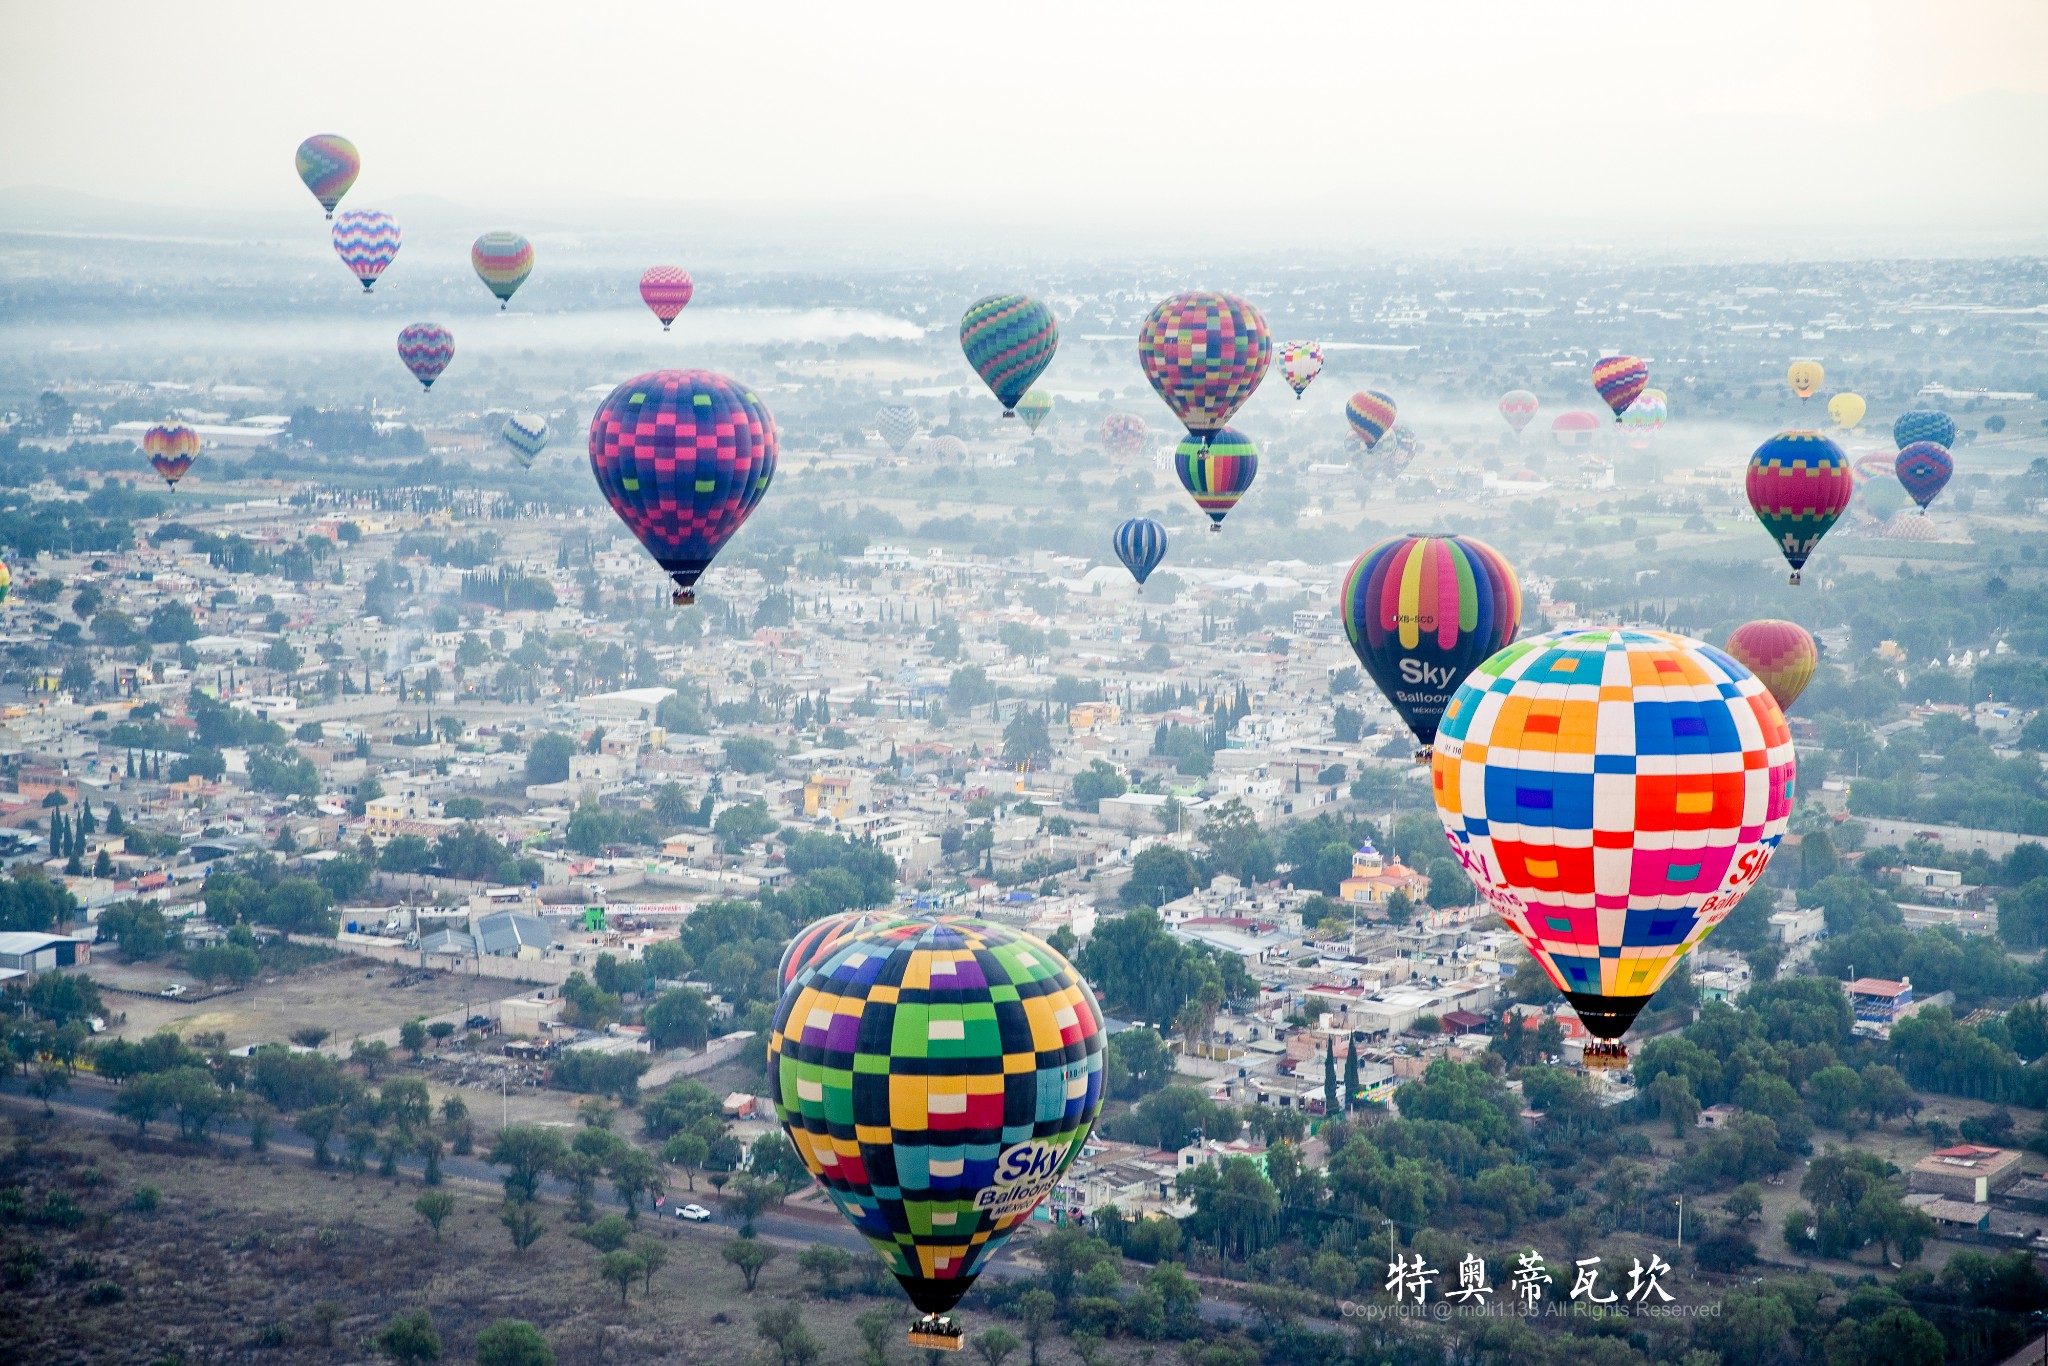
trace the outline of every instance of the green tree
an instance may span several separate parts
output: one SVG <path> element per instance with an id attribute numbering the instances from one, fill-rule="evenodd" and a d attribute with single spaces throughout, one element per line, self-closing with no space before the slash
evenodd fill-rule
<path id="1" fill-rule="evenodd" d="M 813 1244 L 798 1256 L 798 1266 L 811 1277 L 816 1285 L 818 1293 L 828 1298 L 836 1298 L 842 1290 L 838 1279 L 852 1270 L 853 1257 L 843 1250 L 826 1244 Z"/>
<path id="2" fill-rule="evenodd" d="M 476 1366 L 554 1366 L 555 1357 L 543 1334 L 532 1324 L 523 1320 L 501 1319 L 493 1322 L 478 1334 L 473 1344 Z"/>
<path id="3" fill-rule="evenodd" d="M 440 1360 L 442 1353 L 441 1340 L 428 1310 L 422 1308 L 398 1313 L 390 1319 L 376 1341 L 384 1354 L 401 1363 L 420 1363 Z"/>
<path id="4" fill-rule="evenodd" d="M 559 1163 L 567 1151 L 567 1145 L 556 1130 L 533 1125 L 514 1125 L 499 1129 L 488 1156 L 489 1162 L 509 1168 L 503 1180 L 508 1201 L 528 1203 L 536 1198 L 542 1176 Z"/>
<path id="5" fill-rule="evenodd" d="M 571 761 L 575 754 L 575 743 L 571 737 L 557 732 L 549 732 L 536 739 L 529 749 L 525 761 L 526 780 L 533 784 L 559 783 L 568 779 Z"/>
<path id="6" fill-rule="evenodd" d="M 724 1259 L 742 1273 L 746 1292 L 751 1294 L 755 1288 L 760 1271 L 778 1254 L 775 1249 L 753 1238 L 743 1236 L 726 1243 L 721 1252 Z"/>
<path id="7" fill-rule="evenodd" d="M 999 1366 L 1022 1345 L 1018 1338 L 999 1325 L 982 1329 L 971 1337 L 971 1344 L 986 1366 Z"/>
<path id="8" fill-rule="evenodd" d="M 1125 778 L 1114 766 L 1101 759 L 1094 759 L 1074 777 L 1071 790 L 1075 805 L 1086 811 L 1098 811 L 1100 800 L 1123 795 L 1129 789 Z"/>
<path id="9" fill-rule="evenodd" d="M 1807 1080 L 1807 1098 L 1817 1122 L 1830 1128 L 1845 1129 L 1862 1102 L 1862 1085 L 1857 1073 L 1848 1067 L 1837 1064 L 1818 1070 Z"/>
<path id="10" fill-rule="evenodd" d="M 1198 885 L 1193 864 L 1183 852 L 1169 845 L 1155 844 L 1143 849 L 1132 861 L 1130 875 L 1119 893 L 1119 900 L 1127 907 L 1157 907 L 1187 896 Z"/>
<path id="11" fill-rule="evenodd" d="M 619 1250 L 604 1254 L 598 1266 L 598 1278 L 618 1286 L 622 1306 L 626 1302 L 631 1283 L 642 1278 L 646 1270 L 645 1264 L 640 1257 L 633 1252 Z"/>
<path id="12" fill-rule="evenodd" d="M 822 1356 L 823 1348 L 802 1322 L 801 1312 L 795 1305 L 783 1304 L 763 1308 L 756 1313 L 756 1328 L 761 1337 L 773 1349 L 776 1366 L 811 1366 Z"/>
<path id="13" fill-rule="evenodd" d="M 440 1241 L 442 1225 L 455 1208 L 456 1202 L 454 1195 L 441 1191 L 429 1191 L 416 1199 L 413 1206 L 417 1214 L 430 1225 L 436 1242 Z"/>

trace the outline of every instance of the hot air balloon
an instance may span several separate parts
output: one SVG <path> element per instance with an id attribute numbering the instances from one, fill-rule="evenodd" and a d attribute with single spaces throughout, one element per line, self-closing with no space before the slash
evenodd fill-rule
<path id="1" fill-rule="evenodd" d="M 1867 409 L 1866 401 L 1856 393 L 1844 391 L 1835 395 L 1829 400 L 1828 409 L 1831 419 L 1838 429 L 1853 429 L 1860 423 Z"/>
<path id="2" fill-rule="evenodd" d="M 1530 391 L 1518 389 L 1504 394 L 1499 402 L 1499 412 L 1518 437 L 1537 415 L 1540 405 L 1538 397 Z"/>
<path id="3" fill-rule="evenodd" d="M 1098 438 L 1107 453 L 1117 457 L 1127 457 L 1143 452 L 1149 438 L 1149 429 L 1141 417 L 1127 413 L 1111 413 L 1098 426 Z"/>
<path id="4" fill-rule="evenodd" d="M 1810 682 L 1816 670 L 1819 656 L 1817 646 L 1811 634 L 1794 622 L 1766 619 L 1744 623 L 1731 633 L 1724 647 L 1726 653 L 1752 672 L 1763 682 L 1782 711 L 1788 711 Z"/>
<path id="5" fill-rule="evenodd" d="M 529 468 L 551 439 L 551 429 L 545 418 L 536 414 L 516 413 L 507 418 L 500 431 L 501 438 L 512 451 L 514 460 L 523 468 Z"/>
<path id="6" fill-rule="evenodd" d="M 1409 535 L 1383 541 L 1356 559 L 1340 588 L 1339 610 L 1349 641 L 1360 662 L 1423 746 L 1415 758 L 1424 763 L 1451 695 L 1474 668 L 1516 638 L 1522 595 L 1515 573 L 1503 555 L 1474 538 Z"/>
<path id="7" fill-rule="evenodd" d="M 1957 430 L 1954 421 L 1944 413 L 1925 409 L 1907 411 L 1896 420 L 1893 429 L 1894 444 L 1901 449 L 1919 442 L 1932 442 L 1944 448 L 1951 448 L 1954 444 Z"/>
<path id="8" fill-rule="evenodd" d="M 1361 391 L 1351 396 L 1346 405 L 1345 415 L 1353 433 L 1368 451 L 1372 450 L 1394 423 L 1396 415 L 1396 405 L 1391 396 L 1377 391 Z"/>
<path id="9" fill-rule="evenodd" d="M 767 1072 L 776 1114 L 803 1161 L 848 1221 L 869 1241 L 926 1317 L 912 1332 L 945 1329 L 934 1318 L 952 1309 L 1011 1234 L 1056 1185 L 1091 1131 L 1103 1097 L 1103 1019 L 1089 986 L 1057 951 L 1019 929 L 964 920 L 900 920 L 843 940 L 813 962 L 781 996 L 767 1046 Z"/>
<path id="10" fill-rule="evenodd" d="M 1617 422 L 1648 385 L 1649 372 L 1646 363 L 1636 357 L 1617 355 L 1603 358 L 1592 367 L 1591 378 L 1596 390 L 1612 411 Z"/>
<path id="11" fill-rule="evenodd" d="M 1113 548 L 1118 558 L 1132 575 L 1141 590 L 1150 574 L 1164 559 L 1168 544 L 1166 529 L 1160 522 L 1147 516 L 1125 520 L 1113 534 Z"/>
<path id="12" fill-rule="evenodd" d="M 1005 419 L 1016 416 L 1016 403 L 1051 363 L 1059 342 L 1058 322 L 1048 307 L 1023 294 L 997 294 L 974 301 L 962 318 L 958 332 L 962 349 L 968 361 L 1000 401 Z"/>
<path id="13" fill-rule="evenodd" d="M 1236 296 L 1212 292 L 1191 292 L 1174 295 L 1154 306 L 1139 333 L 1139 359 L 1150 384 L 1189 431 L 1204 443 L 1221 430 L 1254 392 L 1270 367 L 1272 346 L 1263 317 L 1255 306 Z"/>
<path id="14" fill-rule="evenodd" d="M 1809 400 L 1824 381 L 1825 375 L 1824 369 L 1819 362 L 1811 360 L 1800 360 L 1792 363 L 1787 370 L 1787 381 L 1795 394 L 1801 401 Z"/>
<path id="15" fill-rule="evenodd" d="M 920 424 L 919 414 L 912 406 L 901 404 L 887 404 L 878 410 L 875 419 L 881 436 L 894 454 L 900 455 L 916 433 Z"/>
<path id="16" fill-rule="evenodd" d="M 861 910 L 842 912 L 820 918 L 800 929 L 784 950 L 778 969 L 778 981 L 782 990 L 787 990 L 812 963 L 830 954 L 833 947 L 844 940 L 904 917 L 884 911 Z"/>
<path id="17" fill-rule="evenodd" d="M 1777 541 L 1791 569 L 1790 584 L 1801 583 L 1801 568 L 1848 505 L 1853 494 L 1853 480 L 1841 449 L 1830 439 L 1816 431 L 1787 431 L 1768 440 L 1751 456 L 1746 479 L 1748 497 L 1759 520 Z"/>
<path id="18" fill-rule="evenodd" d="M 964 461 L 968 453 L 965 443 L 955 436 L 949 434 L 930 439 L 926 442 L 923 453 L 929 459 L 935 462 L 954 461 Z"/>
<path id="19" fill-rule="evenodd" d="M 4 563 L 0 563 L 0 604 L 4 604 L 11 589 L 12 576 L 10 571 Z"/>
<path id="20" fill-rule="evenodd" d="M 1016 412 L 1025 422 L 1029 430 L 1034 434 L 1043 420 L 1052 410 L 1053 398 L 1041 390 L 1033 389 L 1027 391 L 1016 405 Z"/>
<path id="21" fill-rule="evenodd" d="M 335 218 L 331 234 L 333 245 L 340 259 L 356 275 L 367 293 L 393 259 L 402 242 L 400 229 L 391 216 L 381 211 L 349 210 Z"/>
<path id="22" fill-rule="evenodd" d="M 1433 745 L 1432 777 L 1437 810 L 1458 860 L 1496 913 L 1520 936 L 1593 1036 L 1618 1040 L 1676 965 L 1759 881 L 1788 827 L 1795 775 L 1793 745 L 1781 710 L 1761 680 L 1723 652 L 1682 636 L 1642 629 L 1559 631 L 1512 645 L 1479 665 L 1453 696 Z"/>
<path id="23" fill-rule="evenodd" d="M 340 135 L 325 134 L 308 137 L 298 147 L 295 158 L 297 174 L 331 219 L 336 206 L 352 186 L 360 172 L 360 156 L 353 143 Z"/>
<path id="24" fill-rule="evenodd" d="M 189 470 L 201 449 L 201 439 L 193 429 L 183 424 L 159 424 L 147 429 L 143 439 L 143 449 L 154 469 L 172 490 Z"/>
<path id="25" fill-rule="evenodd" d="M 443 372 L 452 358 L 454 347 L 452 335 L 444 328 L 434 323 L 415 323 L 404 328 L 398 336 L 397 349 L 401 360 L 428 391 Z"/>
<path id="26" fill-rule="evenodd" d="M 1421 443 L 1415 432 L 1406 426 L 1398 425 L 1391 428 L 1374 448 L 1372 453 L 1395 478 L 1401 475 L 1420 453 Z"/>
<path id="27" fill-rule="evenodd" d="M 669 266 L 654 266 L 645 271 L 640 279 L 639 292 L 644 302 L 660 321 L 664 331 L 668 331 L 673 320 L 691 300 L 694 288 L 691 277 L 680 268 Z"/>
<path id="28" fill-rule="evenodd" d="M 1930 440 L 1911 444 L 1899 451 L 1895 463 L 1895 472 L 1900 483 L 1920 509 L 1923 517 L 1928 506 L 1941 492 L 1953 475 L 1953 460 L 1948 450 Z"/>
<path id="29" fill-rule="evenodd" d="M 1556 445 L 1564 449 L 1586 449 L 1594 444 L 1603 425 L 1596 415 L 1582 410 L 1575 410 L 1561 414 L 1551 422 L 1551 434 Z"/>
<path id="30" fill-rule="evenodd" d="M 671 601 L 679 606 L 695 603 L 694 584 L 768 490 L 776 466 L 777 434 L 772 415 L 752 392 L 722 375 L 700 370 L 663 370 L 637 376 L 618 386 L 600 405 L 591 422 L 589 455 L 598 486 L 617 514 L 677 586 Z"/>
<path id="31" fill-rule="evenodd" d="M 1620 417 L 1626 437 L 1635 449 L 1646 449 L 1652 437 L 1664 427 L 1668 413 L 1668 400 L 1663 391 L 1653 388 L 1644 390 Z"/>
<path id="32" fill-rule="evenodd" d="M 1254 481 L 1258 466 L 1258 452 L 1252 440 L 1233 428 L 1223 428 L 1206 439 L 1191 432 L 1175 447 L 1174 467 L 1181 484 L 1211 521 L 1211 532 L 1220 533 L 1223 520 Z"/>
<path id="33" fill-rule="evenodd" d="M 1298 400 L 1321 371 L 1323 360 L 1320 344 L 1315 342 L 1289 342 L 1280 346 L 1280 361 L 1283 377 L 1295 393 Z"/>
<path id="34" fill-rule="evenodd" d="M 507 307 L 510 299 L 532 272 L 534 261 L 534 248 L 523 235 L 508 231 L 490 231 L 480 236 L 472 246 L 471 259 L 473 268 L 480 279 L 501 303 L 501 311 Z"/>

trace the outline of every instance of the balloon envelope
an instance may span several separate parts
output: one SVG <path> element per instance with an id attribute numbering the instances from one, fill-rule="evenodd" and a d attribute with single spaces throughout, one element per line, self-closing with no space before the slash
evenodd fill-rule
<path id="1" fill-rule="evenodd" d="M 590 426 L 589 455 L 596 482 L 618 516 L 678 586 L 672 600 L 682 606 L 694 601 L 694 584 L 769 489 L 776 468 L 777 432 L 768 408 L 748 389 L 723 375 L 701 370 L 663 370 L 637 376 L 616 387 L 597 409 Z"/>
<path id="2" fill-rule="evenodd" d="M 1499 402 L 1499 409 L 1503 418 L 1518 436 L 1537 415 L 1540 405 L 1538 397 L 1530 391 L 1519 389 L 1504 394 Z"/>
<path id="3" fill-rule="evenodd" d="M 1924 511 L 1946 486 L 1953 474 L 1953 460 L 1948 450 L 1930 440 L 1911 444 L 1900 451 L 1895 462 L 1896 476 L 1910 497 Z"/>
<path id="4" fill-rule="evenodd" d="M 1019 929 L 962 920 L 900 920 L 842 940 L 799 975 L 778 1002 L 767 1048 L 767 1073 L 777 1116 L 806 1166 L 854 1228 L 866 1237 L 923 1313 L 943 1313 L 955 1305 L 1015 1228 L 1024 1222 L 1083 1148 L 1103 1096 L 1103 1020 L 1091 989 L 1059 953 Z"/>
<path id="5" fill-rule="evenodd" d="M 397 342 L 397 350 L 403 363 L 427 390 L 439 378 L 452 358 L 454 347 L 452 336 L 446 329 L 431 323 L 415 323 L 401 330 Z"/>
<path id="6" fill-rule="evenodd" d="M 894 920 L 905 918 L 882 911 L 859 910 L 842 912 L 817 919 L 800 929 L 784 950 L 778 968 L 778 979 L 781 989 L 785 990 L 817 960 L 829 954 L 832 948 L 842 941 Z"/>
<path id="7" fill-rule="evenodd" d="M 1648 385 L 1649 372 L 1646 363 L 1637 357 L 1616 355 L 1603 358 L 1593 366 L 1591 376 L 1594 387 L 1613 412 L 1617 421 Z"/>
<path id="8" fill-rule="evenodd" d="M 1790 583 L 1799 584 L 1803 565 L 1849 504 L 1853 493 L 1853 479 L 1842 451 L 1832 440 L 1817 431 L 1787 431 L 1768 440 L 1752 456 L 1746 476 L 1746 490 L 1755 515 L 1775 539 L 1792 570 Z"/>
<path id="9" fill-rule="evenodd" d="M 551 439 L 551 429 L 545 418 L 537 414 L 516 413 L 507 418 L 500 431 L 501 438 L 512 451 L 514 460 L 523 468 L 529 468 Z"/>
<path id="10" fill-rule="evenodd" d="M 1392 476 L 1399 477 L 1421 452 L 1421 441 L 1412 429 L 1402 425 L 1397 425 L 1390 429 L 1371 451 Z"/>
<path id="11" fill-rule="evenodd" d="M 887 404 L 877 411 L 876 420 L 879 433 L 893 453 L 900 455 L 911 439 L 916 435 L 920 423 L 919 414 L 912 406 L 901 404 Z"/>
<path id="12" fill-rule="evenodd" d="M 1016 412 L 1025 422 L 1029 430 L 1035 433 L 1043 419 L 1052 411 L 1053 398 L 1041 390 L 1033 389 L 1027 391 L 1016 405 Z"/>
<path id="13" fill-rule="evenodd" d="M 1372 450 L 1395 421 L 1397 409 L 1392 396 L 1376 391 L 1361 391 L 1351 396 L 1346 405 L 1346 419 L 1353 433 L 1368 450 Z"/>
<path id="14" fill-rule="evenodd" d="M 692 278 L 680 268 L 669 266 L 654 266 L 644 272 L 639 283 L 639 291 L 643 300 L 661 323 L 664 331 L 668 331 L 673 320 L 691 300 L 694 290 Z"/>
<path id="15" fill-rule="evenodd" d="M 1176 294 L 1154 306 L 1139 333 L 1139 359 L 1150 384 L 1190 432 L 1203 439 L 1222 429 L 1254 392 L 1271 364 L 1272 346 L 1263 316 L 1254 305 L 1233 295 L 1206 291 Z"/>
<path id="16" fill-rule="evenodd" d="M 1795 623 L 1776 619 L 1762 619 L 1737 626 L 1724 645 L 1725 652 L 1762 680 L 1782 711 L 1788 711 L 1810 682 L 1818 666 L 1818 648 L 1811 634 Z"/>
<path id="17" fill-rule="evenodd" d="M 1893 429 L 1894 444 L 1901 449 L 1919 442 L 1929 441 L 1946 448 L 1954 446 L 1957 428 L 1954 422 L 1946 413 L 1925 409 L 1908 411 L 1896 419 Z"/>
<path id="18" fill-rule="evenodd" d="M 1867 410 L 1866 402 L 1859 394 L 1844 391 L 1835 395 L 1829 400 L 1828 409 L 1831 419 L 1839 429 L 1855 428 L 1861 421 Z"/>
<path id="19" fill-rule="evenodd" d="M 1206 439 L 1191 432 L 1175 447 L 1174 466 L 1178 479 L 1202 511 L 1212 520 L 1212 530 L 1220 530 L 1221 523 L 1254 481 L 1258 466 L 1258 452 L 1252 440 L 1233 428 L 1223 428 Z"/>
<path id="20" fill-rule="evenodd" d="M 0 603 L 4 603 L 10 593 L 12 578 L 11 573 L 4 563 L 0 563 Z"/>
<path id="21" fill-rule="evenodd" d="M 958 333 L 965 357 L 1002 404 L 1004 417 L 1014 417 L 1018 401 L 1050 364 L 1057 349 L 1059 334 L 1057 320 L 1047 306 L 1024 294 L 996 294 L 975 301 L 962 317 Z"/>
<path id="22" fill-rule="evenodd" d="M 1794 361 L 1787 370 L 1787 380 L 1795 395 L 1803 401 L 1811 398 L 1823 382 L 1825 377 L 1824 368 L 1817 362 L 1809 360 Z"/>
<path id="23" fill-rule="evenodd" d="M 1581 410 L 1574 410 L 1561 414 L 1552 421 L 1551 432 L 1554 441 L 1559 447 L 1567 449 L 1581 449 L 1591 447 L 1597 439 L 1603 424 L 1595 414 Z"/>
<path id="24" fill-rule="evenodd" d="M 201 450 L 201 440 L 193 429 L 183 424 L 159 424 L 148 429 L 143 438 L 143 449 L 155 471 L 174 489 L 179 480 L 186 474 Z"/>
<path id="25" fill-rule="evenodd" d="M 1522 595 L 1513 567 L 1491 546 L 1470 537 L 1399 536 L 1380 543 L 1354 561 L 1340 588 L 1339 613 L 1357 659 L 1425 748 L 1432 742 L 1451 696 L 1474 668 L 1516 638 Z"/>
<path id="26" fill-rule="evenodd" d="M 1644 391 L 1621 416 L 1621 423 L 1631 445 L 1638 449 L 1647 448 L 1651 438 L 1665 426 L 1668 414 L 1668 400 L 1663 391 L 1652 388 Z"/>
<path id="27" fill-rule="evenodd" d="M 1760 679 L 1720 650 L 1661 630 L 1611 629 L 1558 632 L 1514 644 L 1481 664 L 1453 696 L 1434 744 L 1432 775 L 1437 810 L 1457 858 L 1497 914 L 1519 935 L 1595 1037 L 1622 1035 L 1686 952 L 1724 918 L 1758 882 L 1787 829 L 1795 777 L 1793 746 L 1781 710 Z"/>
<path id="28" fill-rule="evenodd" d="M 356 180 L 360 172 L 360 155 L 352 142 L 338 135 L 322 134 L 307 138 L 299 145 L 295 157 L 295 168 L 302 181 L 332 219 L 334 209 Z"/>
<path id="29" fill-rule="evenodd" d="M 1299 399 L 1323 368 L 1323 357 L 1320 344 L 1315 342 L 1288 342 L 1280 347 L 1280 360 L 1283 377 Z"/>
<path id="30" fill-rule="evenodd" d="M 331 234 L 332 243 L 341 260 L 356 276 L 367 293 L 393 260 L 401 242 L 401 231 L 391 216 L 381 211 L 349 210 L 335 218 Z"/>
<path id="31" fill-rule="evenodd" d="M 1129 456 L 1137 454 L 1144 449 L 1149 437 L 1149 429 L 1141 417 L 1127 413 L 1111 413 L 1104 418 L 1098 428 L 1098 437 L 1105 450 L 1113 456 Z"/>
<path id="32" fill-rule="evenodd" d="M 1151 573 L 1164 559 L 1168 545 L 1166 529 L 1160 522 L 1150 518 L 1133 518 L 1122 523 L 1113 534 L 1113 547 L 1116 554 L 1141 588 Z"/>
<path id="33" fill-rule="evenodd" d="M 494 296 L 500 300 L 502 309 L 531 273 L 534 263 L 534 249 L 524 235 L 508 231 L 492 231 L 481 235 L 472 246 L 471 258 L 473 269 Z"/>

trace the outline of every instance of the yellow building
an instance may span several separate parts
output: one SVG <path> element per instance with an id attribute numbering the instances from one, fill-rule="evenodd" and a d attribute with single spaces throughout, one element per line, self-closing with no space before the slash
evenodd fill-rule
<path id="1" fill-rule="evenodd" d="M 1411 899 L 1419 901 L 1426 896 L 1429 886 L 1428 878 L 1415 872 L 1397 860 L 1386 862 L 1369 839 L 1353 854 L 1352 875 L 1340 884 L 1340 897 L 1345 903 L 1368 908 L 1382 908 L 1396 891 L 1406 891 Z"/>
<path id="2" fill-rule="evenodd" d="M 1087 733 L 1099 726 L 1117 724 L 1121 718 L 1120 708 L 1115 704 L 1103 701 L 1076 703 L 1068 712 L 1067 725 L 1076 734 Z"/>

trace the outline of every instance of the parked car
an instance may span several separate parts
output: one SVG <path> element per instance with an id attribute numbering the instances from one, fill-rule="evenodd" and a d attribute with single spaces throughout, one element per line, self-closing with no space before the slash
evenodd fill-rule
<path id="1" fill-rule="evenodd" d="M 694 1222 L 702 1222 L 710 1220 L 712 1216 L 711 1211 L 697 1203 L 688 1203 L 677 1208 L 676 1213 L 678 1218 Z"/>
<path id="2" fill-rule="evenodd" d="M 180 997 L 186 994 L 188 988 L 182 983 L 173 983 L 165 988 L 160 994 L 164 997 Z"/>

